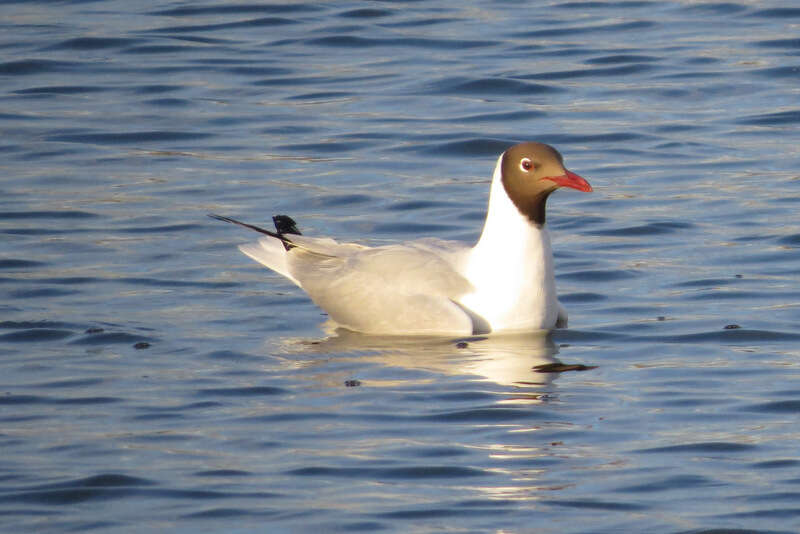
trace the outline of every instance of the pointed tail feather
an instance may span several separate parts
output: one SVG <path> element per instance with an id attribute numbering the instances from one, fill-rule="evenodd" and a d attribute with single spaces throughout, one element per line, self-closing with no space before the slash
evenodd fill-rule
<path id="1" fill-rule="evenodd" d="M 286 235 L 302 235 L 297 229 L 295 221 L 288 216 L 284 215 L 274 216 L 273 221 L 279 231 L 275 232 L 260 227 L 242 222 L 232 218 L 215 214 L 208 214 L 209 217 L 218 220 L 235 224 L 255 231 L 279 240 L 286 251 L 296 248 L 317 256 L 332 258 L 337 256 L 319 251 L 305 243 L 299 243 L 291 239 Z M 247 251 L 245 254 L 251 255 Z M 262 261 L 256 258 L 257 261 Z"/>
<path id="2" fill-rule="evenodd" d="M 290 223 L 288 227 L 289 230 L 294 230 L 294 232 L 290 231 L 282 232 L 280 227 L 284 224 L 279 225 L 278 221 L 274 221 L 279 232 L 273 232 L 254 225 L 248 224 L 229 217 L 217 215 L 218 214 L 208 214 L 209 217 L 218 220 L 235 224 L 255 231 L 280 240 L 288 251 L 291 247 L 295 246 L 289 238 L 285 237 L 284 233 L 294 233 L 299 235 L 293 220 L 287 216 L 277 216 L 280 217 L 286 217 Z"/>

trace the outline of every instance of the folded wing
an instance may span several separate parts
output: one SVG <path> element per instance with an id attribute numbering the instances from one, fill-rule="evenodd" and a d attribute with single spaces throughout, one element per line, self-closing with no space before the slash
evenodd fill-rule
<path id="1" fill-rule="evenodd" d="M 262 238 L 258 243 L 240 246 L 242 252 L 291 280 L 307 292 L 314 302 L 328 313 L 331 319 L 340 325 L 361 332 L 387 334 L 435 334 L 459 332 L 473 333 L 475 316 L 454 301 L 471 290 L 471 285 L 454 267 L 451 259 L 454 253 L 454 247 L 439 249 L 430 241 L 370 248 L 350 243 L 339 243 L 331 239 L 290 236 L 293 246 L 287 251 L 280 240 L 270 237 Z"/>

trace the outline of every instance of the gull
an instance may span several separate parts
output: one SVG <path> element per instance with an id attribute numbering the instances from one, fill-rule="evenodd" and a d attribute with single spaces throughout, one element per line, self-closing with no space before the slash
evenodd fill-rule
<path id="1" fill-rule="evenodd" d="M 305 291 L 337 326 L 367 334 L 392 335 L 466 335 L 543 330 L 567 327 L 567 313 L 557 298 L 552 250 L 546 223 L 546 202 L 551 193 L 562 187 L 590 193 L 593 189 L 584 178 L 566 169 L 562 155 L 553 147 L 539 142 L 526 142 L 510 147 L 498 157 L 491 182 L 486 220 L 479 240 L 472 246 L 459 242 L 427 238 L 402 243 L 371 247 L 355 243 L 343 243 L 327 237 L 309 237 L 300 233 L 294 220 L 284 214 L 273 217 L 274 231 L 211 213 L 212 218 L 246 227 L 263 235 L 257 242 L 238 246 L 244 254 L 285 277 Z"/>

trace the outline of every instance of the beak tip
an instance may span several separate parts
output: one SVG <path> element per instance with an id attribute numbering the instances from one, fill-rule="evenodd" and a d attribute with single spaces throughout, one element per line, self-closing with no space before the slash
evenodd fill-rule
<path id="1" fill-rule="evenodd" d="M 558 185 L 572 188 L 584 192 L 593 192 L 592 186 L 582 177 L 570 171 L 566 170 L 561 180 L 555 180 Z"/>

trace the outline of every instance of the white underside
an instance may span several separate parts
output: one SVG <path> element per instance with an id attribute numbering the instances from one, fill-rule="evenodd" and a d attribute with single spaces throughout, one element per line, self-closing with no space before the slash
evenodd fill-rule
<path id="1" fill-rule="evenodd" d="M 307 292 L 314 302 L 327 312 L 333 321 L 344 327 L 364 333 L 398 335 L 467 335 L 475 333 L 548 329 L 566 325 L 566 313 L 557 301 L 550 241 L 546 228 L 538 228 L 521 215 L 505 193 L 500 177 L 499 160 L 492 181 L 486 224 L 479 241 L 473 249 L 451 242 L 429 239 L 398 245 L 371 248 L 349 243 L 338 243 L 330 239 L 292 236 L 292 241 L 298 245 L 287 251 L 278 239 L 267 237 L 256 243 L 239 246 L 243 253 L 289 279 Z"/>
<path id="2" fill-rule="evenodd" d="M 488 321 L 493 331 L 507 331 L 555 328 L 560 309 L 557 297 L 554 276 L 552 251 L 547 227 L 537 227 L 519 212 L 505 193 L 500 174 L 500 159 L 498 161 L 492 183 L 487 218 L 481 237 L 476 245 L 470 252 L 464 270 L 465 277 L 471 282 L 475 290 L 459 299 L 460 303 L 475 311 Z"/>

